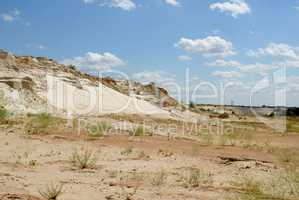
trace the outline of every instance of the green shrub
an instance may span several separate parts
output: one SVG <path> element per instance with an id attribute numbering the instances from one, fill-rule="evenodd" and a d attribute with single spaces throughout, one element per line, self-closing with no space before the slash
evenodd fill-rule
<path id="1" fill-rule="evenodd" d="M 51 114 L 47 113 L 40 113 L 42 114 L 35 115 L 34 114 L 26 125 L 26 132 L 30 134 L 48 133 L 49 132 L 51 127 L 54 125 L 55 121 L 55 119 Z"/>
<path id="2" fill-rule="evenodd" d="M 152 179 L 151 184 L 154 186 L 159 186 L 163 185 L 167 177 L 167 175 L 165 171 L 162 171 L 160 172 L 155 175 L 154 176 Z"/>
<path id="3" fill-rule="evenodd" d="M 183 185 L 186 187 L 198 187 L 203 185 L 210 184 L 211 182 L 211 180 L 209 174 L 208 174 L 202 170 L 201 169 L 191 168 L 187 175 L 182 178 L 183 180 Z"/>
<path id="4" fill-rule="evenodd" d="M 91 169 L 95 168 L 97 159 L 93 152 L 94 151 L 92 151 L 88 149 L 81 149 L 79 152 L 76 148 L 72 154 L 70 160 L 73 165 L 80 168 L 81 169 L 86 169 L 90 168 Z"/>
<path id="5" fill-rule="evenodd" d="M 6 119 L 8 116 L 8 112 L 5 108 L 1 106 L 0 109 L 0 121 L 2 121 L 6 120 Z"/>
<path id="6" fill-rule="evenodd" d="M 147 131 L 144 126 L 139 126 L 137 127 L 136 127 L 129 131 L 129 135 L 132 136 L 142 136 L 146 135 Z"/>
<path id="7" fill-rule="evenodd" d="M 121 155 L 123 155 L 127 156 L 131 154 L 132 152 L 133 154 L 133 147 L 130 146 L 126 148 L 122 151 L 121 150 Z"/>
<path id="8" fill-rule="evenodd" d="M 90 135 L 96 137 L 100 137 L 104 136 L 105 132 L 109 131 L 112 127 L 113 126 L 109 123 L 105 122 L 101 122 L 96 125 L 90 126 L 88 129 L 89 136 Z"/>

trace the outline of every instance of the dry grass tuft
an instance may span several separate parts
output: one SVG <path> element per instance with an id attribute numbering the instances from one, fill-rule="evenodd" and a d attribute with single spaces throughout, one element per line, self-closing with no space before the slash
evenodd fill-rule
<path id="1" fill-rule="evenodd" d="M 93 152 L 94 151 L 92 151 L 88 149 L 81 149 L 79 152 L 76 148 L 72 154 L 70 158 L 71 163 L 75 166 L 80 168 L 81 169 L 93 169 L 96 167 L 96 163 L 97 159 Z"/>
<path id="2" fill-rule="evenodd" d="M 62 194 L 62 190 L 63 186 L 62 184 L 58 184 L 50 183 L 52 184 L 48 184 L 44 190 L 39 189 L 39 194 L 44 198 L 48 200 L 55 200 Z"/>

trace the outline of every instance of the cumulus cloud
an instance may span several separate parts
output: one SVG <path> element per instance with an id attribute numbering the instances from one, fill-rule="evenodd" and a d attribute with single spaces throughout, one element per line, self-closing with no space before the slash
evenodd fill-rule
<path id="1" fill-rule="evenodd" d="M 298 47 L 293 47 L 283 43 L 269 43 L 267 47 L 263 48 L 260 48 L 256 50 L 249 50 L 247 53 L 247 55 L 252 57 L 257 56 L 269 56 L 279 58 L 294 59 L 299 60 L 299 56 Z"/>
<path id="2" fill-rule="evenodd" d="M 217 60 L 213 62 L 207 64 L 208 66 L 221 67 L 238 67 L 242 65 L 240 62 L 232 60 L 228 61 L 220 59 L 218 60 Z"/>
<path id="3" fill-rule="evenodd" d="M 246 64 L 238 62 L 240 61 L 230 60 L 228 61 L 219 59 L 213 62 L 207 63 L 207 66 L 220 67 L 234 67 L 239 69 L 240 71 L 245 72 L 258 73 L 262 75 L 265 75 L 272 70 L 278 69 L 279 68 L 283 66 L 282 64 L 277 64 L 279 63 L 273 64 L 256 63 Z"/>
<path id="4" fill-rule="evenodd" d="M 193 52 L 201 54 L 204 56 L 218 56 L 222 57 L 234 55 L 236 54 L 233 49 L 233 44 L 230 42 L 225 40 L 218 36 L 209 36 L 203 39 L 194 39 L 196 40 L 185 38 L 181 38 L 178 43 L 175 44 L 175 46 L 189 52 Z"/>
<path id="5" fill-rule="evenodd" d="M 103 2 L 104 1 L 98 0 L 83 0 L 84 3 L 89 4 L 99 4 L 101 6 L 105 6 L 119 8 L 126 11 L 131 11 L 135 9 L 136 9 L 136 4 L 132 1 L 134 0 L 107 0 Z"/>
<path id="6" fill-rule="evenodd" d="M 160 84 L 171 82 L 175 82 L 175 75 L 169 73 L 164 71 L 159 71 L 160 70 L 156 71 L 145 71 L 133 74 L 133 79 L 145 84 L 152 82 L 154 82 Z"/>
<path id="7" fill-rule="evenodd" d="M 193 58 L 187 55 L 181 55 L 177 57 L 177 60 L 180 61 L 191 61 L 192 59 Z"/>
<path id="8" fill-rule="evenodd" d="M 71 59 L 66 59 L 61 62 L 64 64 L 69 65 L 73 65 L 77 66 L 82 70 L 90 71 L 97 70 L 95 71 L 103 70 L 107 70 L 113 68 L 111 67 L 125 66 L 126 64 L 125 62 L 116 56 L 111 53 L 107 52 L 102 54 L 98 53 L 89 52 L 84 55 L 85 56 L 80 57 L 76 57 Z"/>
<path id="9" fill-rule="evenodd" d="M 6 22 L 12 22 L 16 20 L 21 13 L 18 9 L 15 9 L 7 13 L 3 13 L 1 16 L 2 20 Z"/>
<path id="10" fill-rule="evenodd" d="M 243 75 L 239 72 L 235 71 L 214 71 L 216 72 L 212 72 L 212 76 L 214 76 L 227 79 L 234 78 L 238 78 L 242 76 Z"/>
<path id="11" fill-rule="evenodd" d="M 229 14 L 233 17 L 236 18 L 240 15 L 248 14 L 252 11 L 251 10 L 249 6 L 245 1 L 246 0 L 228 0 L 230 1 L 221 2 L 217 2 L 209 5 L 210 9 L 213 10 L 217 10 L 223 13 L 225 13 Z"/>
<path id="12" fill-rule="evenodd" d="M 166 3 L 170 5 L 175 7 L 179 7 L 180 6 L 180 2 L 179 4 L 178 0 L 165 0 Z"/>

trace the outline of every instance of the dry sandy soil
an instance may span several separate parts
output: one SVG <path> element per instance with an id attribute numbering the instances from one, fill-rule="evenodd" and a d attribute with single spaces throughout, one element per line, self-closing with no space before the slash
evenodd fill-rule
<path id="1" fill-rule="evenodd" d="M 71 127 L 65 122 L 53 123 L 47 131 L 42 130 L 38 133 L 32 134 L 28 133 L 28 125 L 26 117 L 12 122 L 2 123 L 0 130 L 0 199 L 43 200 L 40 191 L 45 191 L 50 184 L 62 185 L 62 194 L 56 199 L 67 200 L 86 200 L 117 199 L 147 200 L 158 199 L 173 200 L 192 199 L 214 200 L 237 199 L 298 199 L 299 177 L 286 179 L 286 169 L 291 166 L 298 166 L 297 160 L 299 143 L 299 137 L 298 133 L 279 134 L 259 123 L 250 123 L 248 119 L 244 121 L 231 122 L 227 120 L 218 120 L 223 124 L 234 126 L 234 132 L 221 137 L 213 131 L 219 124 L 214 125 L 215 119 L 210 119 L 207 123 L 212 127 L 207 135 L 204 129 L 187 131 L 185 135 L 180 134 L 184 128 L 182 123 L 171 120 L 160 120 L 136 116 L 103 116 L 92 120 L 105 121 L 113 126 L 103 137 L 93 137 L 84 129 L 78 134 L 77 127 Z M 119 123 L 133 124 L 141 124 L 142 120 L 146 120 L 149 125 L 157 124 L 150 135 L 138 136 L 130 136 L 129 128 L 119 128 Z M 73 163 L 71 158 L 74 152 L 83 152 L 88 149 L 96 159 L 95 163 L 85 169 L 81 169 Z M 156 134 L 164 131 L 156 128 L 163 123 L 169 125 L 176 125 L 175 133 L 167 134 Z M 292 167 L 293 171 L 299 170 Z M 193 124 L 187 123 L 187 127 Z"/>

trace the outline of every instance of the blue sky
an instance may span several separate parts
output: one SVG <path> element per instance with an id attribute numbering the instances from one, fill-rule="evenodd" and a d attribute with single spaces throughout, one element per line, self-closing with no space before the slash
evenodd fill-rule
<path id="1" fill-rule="evenodd" d="M 0 4 L 0 47 L 8 50 L 18 55 L 46 56 L 67 64 L 76 64 L 82 71 L 112 69 L 127 73 L 133 78 L 143 81 L 155 81 L 166 87 L 175 94 L 174 88 L 169 87 L 169 82 L 173 81 L 179 84 L 185 93 L 185 79 L 186 67 L 190 70 L 190 83 L 191 91 L 202 81 L 214 83 L 219 94 L 222 84 L 232 83 L 236 85 L 229 88 L 223 102 L 230 103 L 232 99 L 236 104 L 249 104 L 249 93 L 257 83 L 267 77 L 273 77 L 273 72 L 286 68 L 286 81 L 287 99 L 286 104 L 290 106 L 298 106 L 299 90 L 299 0 L 166 0 L 54 0 L 50 1 L 32 0 L 2 0 Z M 274 90 L 269 88 L 256 95 L 254 105 L 275 104 L 273 96 Z M 221 103 L 218 93 L 218 98 L 198 98 L 193 101 L 205 103 Z M 208 88 L 199 88 L 198 93 L 210 93 Z"/>

